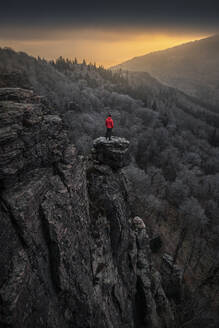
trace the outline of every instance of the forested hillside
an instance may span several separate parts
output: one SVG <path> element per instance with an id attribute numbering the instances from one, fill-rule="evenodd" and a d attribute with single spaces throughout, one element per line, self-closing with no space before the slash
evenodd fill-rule
<path id="1" fill-rule="evenodd" d="M 180 89 L 190 95 L 200 98 L 203 102 L 211 104 L 217 112 L 218 111 L 219 99 L 219 36 L 215 35 L 207 38 L 191 42 L 161 51 L 150 53 L 146 55 L 133 58 L 115 67 L 115 69 L 121 69 L 142 72 L 148 72 L 163 82 L 169 85 Z"/>
<path id="2" fill-rule="evenodd" d="M 82 154 L 88 154 L 93 139 L 105 133 L 104 121 L 107 114 L 111 113 L 115 124 L 114 135 L 125 137 L 130 140 L 130 147 L 133 164 L 124 170 L 127 178 L 127 187 L 136 192 L 129 193 L 129 199 L 133 213 L 137 213 L 150 223 L 152 234 L 159 234 L 165 245 L 165 249 L 173 256 L 174 262 L 181 265 L 189 293 L 185 289 L 184 302 L 180 302 L 182 321 L 188 327 L 194 327 L 201 322 L 206 322 L 206 328 L 211 321 L 214 328 L 219 323 L 216 309 L 219 304 L 219 223 L 218 219 L 219 207 L 219 116 L 211 106 L 207 106 L 199 99 L 190 97 L 175 89 L 163 85 L 147 73 L 113 72 L 93 64 L 79 63 L 75 60 L 66 60 L 61 57 L 55 61 L 49 62 L 41 58 L 36 59 L 23 53 L 17 53 L 9 49 L 0 49 L 0 87 L 19 87 L 32 89 L 38 94 L 45 97 L 50 109 L 60 113 L 68 129 L 70 137 Z"/>

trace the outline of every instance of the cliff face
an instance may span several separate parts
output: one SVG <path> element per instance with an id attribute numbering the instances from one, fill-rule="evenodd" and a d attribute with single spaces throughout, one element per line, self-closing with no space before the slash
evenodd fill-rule
<path id="1" fill-rule="evenodd" d="M 72 327 L 76 328 L 89 327 L 97 328 L 124 327 L 174 327 L 174 317 L 162 286 L 161 276 L 153 267 L 150 254 L 149 241 L 145 225 L 141 219 L 131 217 L 127 200 L 128 196 L 122 168 L 127 162 L 127 152 L 128 144 L 126 140 L 114 138 L 110 148 L 103 140 L 94 142 L 95 156 L 87 160 L 77 155 L 74 145 L 70 144 L 61 118 L 48 111 L 39 99 L 32 92 L 19 89 L 1 89 L 0 94 L 0 184 L 0 235 L 0 326 L 17 328 L 36 327 Z M 119 165 L 114 165 L 119 160 Z"/>

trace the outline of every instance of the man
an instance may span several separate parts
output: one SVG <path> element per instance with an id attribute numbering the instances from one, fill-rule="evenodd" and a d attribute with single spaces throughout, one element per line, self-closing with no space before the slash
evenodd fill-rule
<path id="1" fill-rule="evenodd" d="M 112 131 L 114 124 L 112 119 L 111 114 L 109 114 L 107 120 L 106 118 L 105 124 L 107 129 L 106 134 L 106 139 L 112 140 L 111 139 Z"/>

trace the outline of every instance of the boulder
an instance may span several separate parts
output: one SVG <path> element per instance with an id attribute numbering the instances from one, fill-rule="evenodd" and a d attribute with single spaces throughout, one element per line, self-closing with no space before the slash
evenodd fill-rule
<path id="1" fill-rule="evenodd" d="M 121 168 L 129 164 L 130 157 L 128 147 L 129 149 L 129 142 L 127 139 L 118 137 L 114 137 L 113 136 L 111 140 L 106 140 L 106 138 L 104 137 L 100 137 L 96 139 L 95 139 L 93 143 L 93 158 L 100 162 L 100 163 L 108 165 L 112 168 L 115 169 Z"/>

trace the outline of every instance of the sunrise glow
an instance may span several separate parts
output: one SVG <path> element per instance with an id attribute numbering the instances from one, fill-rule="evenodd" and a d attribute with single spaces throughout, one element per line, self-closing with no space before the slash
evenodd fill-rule
<path id="1" fill-rule="evenodd" d="M 111 29 L 78 29 L 47 30 L 21 31 L 21 33 L 18 31 L 15 37 L 11 37 L 10 34 L 4 37 L 0 37 L 0 47 L 10 47 L 17 51 L 22 51 L 34 56 L 39 56 L 48 59 L 55 59 L 61 55 L 66 58 L 73 58 L 77 57 L 80 62 L 84 59 L 88 62 L 96 63 L 103 66 L 108 67 L 118 64 L 133 57 L 143 55 L 155 51 L 161 50 L 194 40 L 203 38 L 207 36 L 206 34 L 196 33 L 183 33 L 173 34 L 171 31 L 163 33 L 158 31 L 142 31 L 138 29 L 123 29 L 119 30 Z"/>

